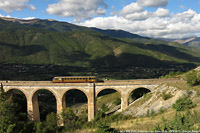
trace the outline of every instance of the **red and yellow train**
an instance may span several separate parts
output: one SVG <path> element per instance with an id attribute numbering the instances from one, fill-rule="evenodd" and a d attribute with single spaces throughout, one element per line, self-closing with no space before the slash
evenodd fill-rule
<path id="1" fill-rule="evenodd" d="M 96 76 L 62 76 L 58 77 L 54 77 L 52 81 L 54 83 L 90 83 L 97 82 L 97 80 Z"/>

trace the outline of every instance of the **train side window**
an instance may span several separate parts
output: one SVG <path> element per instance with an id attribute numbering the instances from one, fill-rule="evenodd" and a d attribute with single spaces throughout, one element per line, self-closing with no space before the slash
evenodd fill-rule
<path id="1" fill-rule="evenodd" d="M 61 78 L 57 79 L 60 80 L 61 80 Z"/>

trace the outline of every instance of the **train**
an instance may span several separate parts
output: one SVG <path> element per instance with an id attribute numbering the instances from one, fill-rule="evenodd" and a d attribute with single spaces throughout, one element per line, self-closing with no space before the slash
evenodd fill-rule
<path id="1" fill-rule="evenodd" d="M 54 77 L 52 81 L 54 83 L 93 83 L 98 81 L 96 76 L 60 76 L 58 77 Z"/>

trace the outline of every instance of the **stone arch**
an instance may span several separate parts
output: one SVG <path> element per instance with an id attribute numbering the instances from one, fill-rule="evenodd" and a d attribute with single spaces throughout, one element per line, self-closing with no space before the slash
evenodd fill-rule
<path id="1" fill-rule="evenodd" d="M 87 102 L 88 117 L 89 122 L 91 119 L 91 113 L 89 108 L 90 104 L 89 105 L 91 98 L 88 92 L 84 91 L 83 89 L 77 88 L 71 88 L 66 90 L 65 90 L 62 95 L 61 98 L 62 104 L 62 108 L 66 108 L 67 105 L 66 100 L 67 100 L 66 97 L 67 93 L 74 90 L 79 91 L 83 94 L 80 95 L 84 95 L 87 100 L 86 102 Z"/>
<path id="2" fill-rule="evenodd" d="M 30 96 L 33 108 L 32 112 L 33 110 L 33 120 L 38 121 L 40 121 L 41 120 L 40 115 L 39 105 L 38 100 L 38 92 L 41 90 L 46 90 L 50 92 L 55 98 L 56 106 L 57 106 L 58 102 L 58 98 L 56 94 L 52 89 L 46 88 L 38 88 L 34 90 L 31 94 L 31 96 Z M 56 108 L 56 113 L 57 111 L 57 107 Z"/>
<path id="3" fill-rule="evenodd" d="M 89 94 L 83 90 L 79 88 L 71 88 L 66 90 L 62 93 L 61 98 L 62 101 L 63 103 L 63 99 L 68 91 L 73 90 L 78 90 L 82 92 L 83 94 L 84 92 L 84 94 L 87 98 L 88 101 L 89 99 Z"/>
<path id="4" fill-rule="evenodd" d="M 128 100 L 131 95 L 131 93 L 135 91 L 137 93 L 138 93 L 135 97 L 136 99 L 134 100 L 136 100 L 141 97 L 145 94 L 151 92 L 151 89 L 147 88 L 149 87 L 139 86 L 141 87 L 137 87 L 129 90 L 126 97 L 127 97 L 127 102 Z M 138 92 L 141 90 L 142 91 L 143 89 L 143 92 Z"/>
<path id="5" fill-rule="evenodd" d="M 37 93 L 39 90 L 48 90 L 49 91 L 55 96 L 56 100 L 57 101 L 58 101 L 58 97 L 56 93 L 56 91 L 55 93 L 53 89 L 45 88 L 38 88 L 36 89 L 32 92 L 30 96 L 30 100 L 32 100 L 32 98 L 36 92 Z"/>
<path id="6" fill-rule="evenodd" d="M 27 121 L 28 117 L 26 115 L 25 117 L 24 114 L 28 114 L 28 110 L 27 112 L 28 106 L 28 99 L 26 94 L 24 90 L 17 88 L 11 88 L 4 91 L 7 92 L 8 95 L 6 96 L 10 97 L 12 95 L 12 96 L 13 103 L 17 103 L 17 105 L 15 109 L 15 111 L 18 115 L 21 120 L 23 120 Z M 12 94 L 13 94 L 13 90 L 14 92 L 15 90 L 20 92 L 21 94 L 18 93 L 18 92 L 13 95 Z M 23 115 L 21 115 L 22 113 Z"/>
<path id="7" fill-rule="evenodd" d="M 103 88 L 102 88 L 96 91 L 96 95 L 95 98 L 96 100 L 94 101 L 98 101 L 97 100 L 98 97 L 100 93 L 106 90 L 113 90 L 118 93 L 117 96 L 119 93 L 119 97 L 121 101 L 118 101 L 120 102 L 118 107 L 118 105 L 114 106 L 112 106 L 114 105 L 110 106 L 110 110 L 107 112 L 114 112 L 119 109 L 122 109 L 123 100 L 123 96 L 121 90 L 117 88 L 113 87 L 105 87 Z M 96 108 L 96 112 L 97 110 L 97 108 L 98 106 Z M 96 102 L 97 105 L 99 104 Z"/>
<path id="8" fill-rule="evenodd" d="M 10 89 L 5 89 L 5 92 L 8 92 L 14 90 L 18 90 L 22 92 L 25 96 L 27 101 L 28 101 L 28 97 L 29 98 L 24 90 L 19 88 L 8 88 Z"/>
<path id="9" fill-rule="evenodd" d="M 68 92 L 72 90 L 77 90 L 81 92 L 86 96 L 87 100 L 88 101 L 90 97 L 88 96 L 88 92 L 87 94 L 84 90 L 77 88 L 72 88 L 65 90 L 61 97 L 63 109 L 64 108 L 66 107 L 66 102 L 64 101 L 66 101 L 65 97 L 67 93 Z"/>
<path id="10" fill-rule="evenodd" d="M 120 95 L 122 98 L 122 94 L 121 90 L 114 87 L 105 87 L 103 88 L 102 88 L 96 91 L 96 96 L 94 97 L 97 97 L 100 92 L 104 90 L 111 89 L 117 91 Z"/>

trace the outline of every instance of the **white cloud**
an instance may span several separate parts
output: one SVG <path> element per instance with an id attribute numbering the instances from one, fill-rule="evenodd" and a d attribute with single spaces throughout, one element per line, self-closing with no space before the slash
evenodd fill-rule
<path id="1" fill-rule="evenodd" d="M 180 13 L 174 14 L 174 16 L 163 17 L 163 16 L 167 16 L 169 14 L 166 9 L 158 9 L 158 10 L 152 13 L 145 19 L 144 20 L 136 21 L 132 19 L 124 17 L 124 16 L 101 17 L 97 17 L 93 19 L 83 22 L 78 24 L 91 27 L 95 27 L 105 29 L 121 29 L 133 33 L 145 36 L 159 38 L 157 37 L 172 38 L 178 38 L 189 37 L 195 35 L 200 34 L 200 14 L 190 9 L 184 12 Z"/>
<path id="2" fill-rule="evenodd" d="M 139 3 L 134 3 L 134 2 L 126 6 L 120 11 L 119 10 L 119 15 L 127 19 L 132 20 L 139 21 L 147 19 L 149 16 L 150 18 L 151 13 L 147 11 L 144 11 L 143 7 L 139 5 L 137 4 Z"/>
<path id="3" fill-rule="evenodd" d="M 149 13 L 146 9 L 144 12 L 143 6 L 142 8 L 138 3 L 134 3 L 134 2 L 124 7 L 119 13 L 119 15 L 127 19 L 132 20 L 138 21 L 142 21 L 154 16 L 161 17 L 169 17 L 169 11 L 168 9 L 158 8 L 154 13 L 150 12 Z"/>
<path id="4" fill-rule="evenodd" d="M 147 7 L 164 7 L 168 5 L 168 0 L 137 0 L 137 3 L 140 5 Z"/>
<path id="5" fill-rule="evenodd" d="M 184 22 L 187 23 L 192 23 L 192 21 L 191 21 L 194 16 L 198 14 L 194 11 L 190 9 L 184 12 L 175 14 L 171 20 L 172 23 Z"/>
<path id="6" fill-rule="evenodd" d="M 134 3 L 134 2 L 124 7 L 120 12 L 122 14 L 129 14 L 137 12 L 139 12 L 143 11 L 143 8 L 139 5 L 137 4 L 139 3 Z"/>
<path id="7" fill-rule="evenodd" d="M 61 0 L 57 3 L 48 5 L 48 8 L 45 10 L 50 14 L 57 15 L 63 17 L 73 17 L 75 22 L 79 22 L 83 20 L 84 19 L 89 19 L 94 16 L 103 15 L 106 13 L 106 9 L 107 5 L 104 2 L 104 0 Z"/>
<path id="8" fill-rule="evenodd" d="M 4 17 L 4 16 L 0 14 L 0 17 Z"/>
<path id="9" fill-rule="evenodd" d="M 32 10 L 33 10 L 37 9 L 32 5 L 30 5 L 26 4 L 30 1 L 28 0 L 0 0 L 0 9 L 1 9 L 6 12 L 9 13 L 13 12 L 13 10 L 20 11 L 24 9 L 24 8 L 28 8 Z"/>
<path id="10" fill-rule="evenodd" d="M 21 18 L 24 20 L 28 20 L 37 19 L 34 17 L 29 17 L 25 18 Z"/>
<path id="11" fill-rule="evenodd" d="M 132 20 L 138 20 L 136 21 L 140 20 L 144 20 L 148 18 L 150 14 L 149 13 L 148 11 L 144 11 L 143 9 L 144 8 L 137 4 L 136 2 L 135 4 L 134 2 L 124 7 L 119 13 L 119 15 L 124 17 L 124 18 Z"/>
<path id="12" fill-rule="evenodd" d="M 147 11 L 142 11 L 144 12 L 138 12 L 130 14 L 128 14 L 124 16 L 125 18 L 131 20 L 140 21 L 145 20 L 151 16 L 151 13 Z"/>
<path id="13" fill-rule="evenodd" d="M 14 18 L 9 15 L 5 16 L 1 14 L 0 13 L 0 17 L 10 18 Z"/>
<path id="14" fill-rule="evenodd" d="M 154 15 L 158 16 L 159 17 L 169 17 L 169 10 L 167 9 L 159 8 L 155 11 Z"/>

